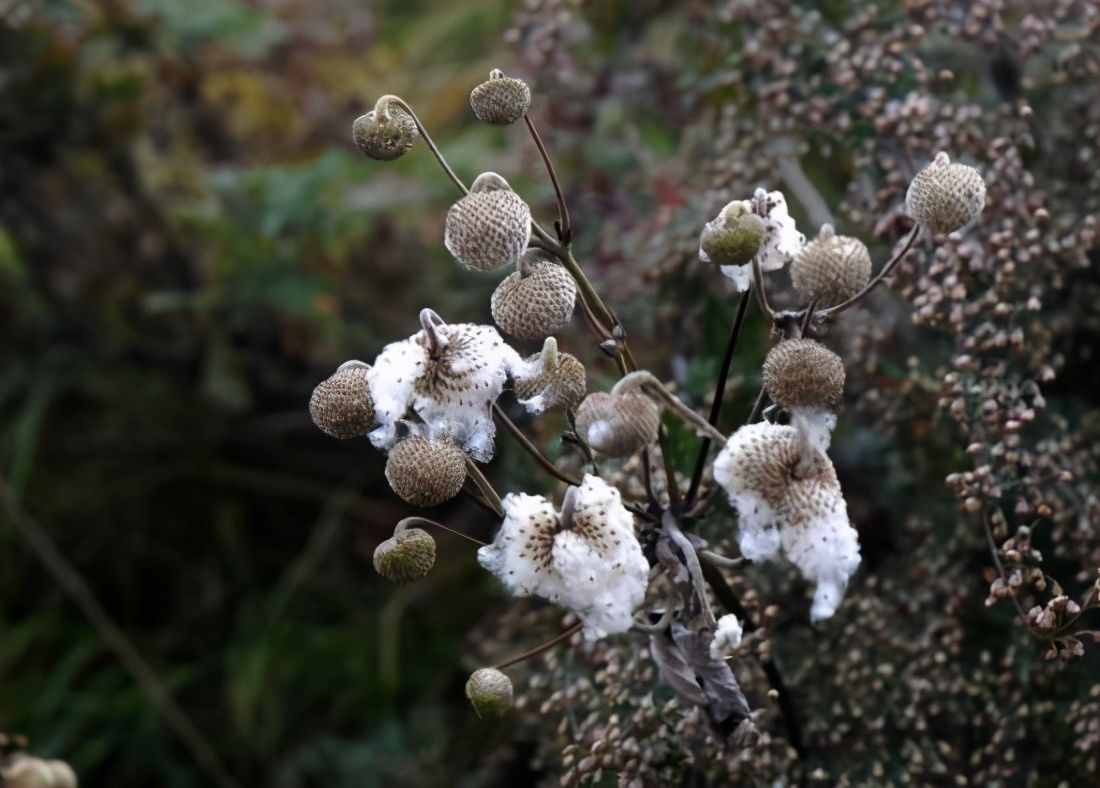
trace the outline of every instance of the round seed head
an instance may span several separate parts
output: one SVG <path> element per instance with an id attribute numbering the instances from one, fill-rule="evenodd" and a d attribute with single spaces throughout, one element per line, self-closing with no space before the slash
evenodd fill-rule
<path id="1" fill-rule="evenodd" d="M 531 92 L 529 86 L 522 80 L 505 76 L 501 71 L 494 69 L 490 74 L 490 79 L 474 88 L 470 96 L 470 103 L 476 117 L 484 122 L 499 125 L 511 124 L 519 119 L 529 110 L 531 103 Z"/>
<path id="2" fill-rule="evenodd" d="M 941 151 L 930 164 L 916 175 L 909 187 L 906 197 L 906 210 L 913 219 L 935 234 L 947 234 L 968 225 L 980 216 L 985 203 L 986 187 L 981 175 L 977 170 L 966 165 L 951 162 L 947 154 Z"/>
<path id="3" fill-rule="evenodd" d="M 466 694 L 478 716 L 482 718 L 498 718 L 507 714 L 512 708 L 514 696 L 513 684 L 507 675 L 494 668 L 483 668 L 473 672 L 466 685 Z"/>
<path id="4" fill-rule="evenodd" d="M 532 412 L 538 413 L 560 406 L 570 410 L 575 409 L 584 397 L 586 390 L 586 373 L 583 364 L 571 354 L 557 352 L 553 338 L 548 338 L 547 343 L 553 343 L 553 352 L 548 354 L 547 349 L 526 359 L 527 364 L 540 370 L 536 375 L 517 377 L 514 382 L 514 390 L 517 398 Z"/>
<path id="5" fill-rule="evenodd" d="M 436 506 L 454 497 L 460 492 L 466 477 L 465 454 L 457 445 L 446 439 L 433 440 L 419 435 L 411 435 L 399 443 L 390 451 L 385 468 L 385 475 L 393 491 L 408 504 L 420 507 Z"/>
<path id="6" fill-rule="evenodd" d="M 0 769 L 0 783 L 6 788 L 53 788 L 54 782 L 53 772 L 46 762 L 38 758 L 20 754 L 13 757 L 7 765 Z"/>
<path id="7" fill-rule="evenodd" d="M 576 284 L 573 278 L 563 266 L 539 257 L 538 250 L 529 250 L 521 259 L 518 271 L 510 275 L 499 284 L 491 297 L 491 310 L 494 321 L 505 332 L 518 338 L 540 340 L 551 335 L 570 323 L 575 305 Z"/>
<path id="8" fill-rule="evenodd" d="M 358 148 L 367 156 L 376 160 L 387 161 L 399 158 L 412 147 L 419 135 L 415 120 L 405 111 L 384 98 L 379 100 L 374 109 L 356 119 L 353 124 L 353 138 Z"/>
<path id="9" fill-rule="evenodd" d="M 644 393 L 632 392 L 615 395 L 604 392 L 596 392 L 587 396 L 581 403 L 576 414 L 576 427 L 579 434 L 593 450 L 610 457 L 627 457 L 642 448 L 656 442 L 660 423 L 660 410 L 658 405 Z"/>
<path id="10" fill-rule="evenodd" d="M 824 225 L 816 238 L 804 247 L 794 260 L 791 270 L 792 283 L 801 296 L 807 300 L 817 300 L 819 306 L 827 307 L 843 302 L 860 291 L 870 280 L 872 264 L 869 252 L 863 242 L 855 238 L 835 234 L 831 225 Z"/>
<path id="11" fill-rule="evenodd" d="M 373 426 L 375 413 L 368 381 L 369 366 L 360 362 L 348 362 L 340 367 L 334 374 L 316 386 L 311 397 L 309 407 L 312 419 L 316 426 L 331 436 L 340 439 L 346 439 L 367 434 Z"/>
<path id="12" fill-rule="evenodd" d="M 514 265 L 526 249 L 531 234 L 531 216 L 529 207 L 509 186 L 503 178 L 494 173 L 483 173 L 474 183 L 469 193 L 451 207 L 446 217 L 444 243 L 449 252 L 465 267 L 480 271 L 492 271 L 508 265 Z"/>
<path id="13" fill-rule="evenodd" d="M 47 760 L 46 765 L 52 774 L 52 788 L 77 788 L 78 782 L 76 774 L 69 764 L 60 760 Z"/>
<path id="14" fill-rule="evenodd" d="M 818 342 L 807 339 L 789 339 L 781 342 L 770 351 L 764 362 L 763 371 L 764 386 L 771 400 L 786 409 L 797 408 L 835 408 L 842 396 L 845 377 L 844 365 L 839 356 Z"/>
<path id="15" fill-rule="evenodd" d="M 398 531 L 395 535 L 379 544 L 373 553 L 373 562 L 376 572 L 388 580 L 401 584 L 413 582 L 426 576 L 434 566 L 436 554 L 436 545 L 431 535 L 419 528 L 410 528 Z"/>
<path id="16" fill-rule="evenodd" d="M 742 200 L 728 203 L 715 219 L 705 225 L 700 237 L 700 258 L 705 262 L 711 262 L 717 265 L 743 265 L 749 263 L 760 250 L 765 240 L 766 228 L 763 219 L 755 214 L 749 201 Z"/>

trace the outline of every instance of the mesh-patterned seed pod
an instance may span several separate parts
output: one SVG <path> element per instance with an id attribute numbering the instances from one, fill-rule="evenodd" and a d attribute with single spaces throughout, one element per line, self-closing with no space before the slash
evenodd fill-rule
<path id="1" fill-rule="evenodd" d="M 719 266 L 748 264 L 759 251 L 765 240 L 766 228 L 763 219 L 755 214 L 749 201 L 742 200 L 728 203 L 715 219 L 705 225 L 700 237 L 700 258 L 705 262 L 710 262 Z"/>
<path id="2" fill-rule="evenodd" d="M 834 408 L 841 401 L 845 378 L 845 371 L 843 363 L 839 356 L 818 342 L 800 338 L 784 340 L 772 348 L 765 360 L 763 367 L 763 382 L 768 396 L 777 404 L 786 409 L 797 408 Z"/>
<path id="3" fill-rule="evenodd" d="M 580 436 L 593 450 L 610 457 L 626 457 L 657 441 L 660 422 L 660 408 L 649 396 L 636 392 L 631 392 L 615 395 L 604 392 L 595 392 L 587 396 L 580 405 L 576 414 L 576 427 Z"/>
<path id="4" fill-rule="evenodd" d="M 495 668 L 483 668 L 473 672 L 466 685 L 466 694 L 478 716 L 482 718 L 498 718 L 506 715 L 512 709 L 514 696 L 513 684 L 507 675 Z"/>
<path id="5" fill-rule="evenodd" d="M 316 386 L 310 399 L 309 408 L 312 419 L 316 426 L 332 437 L 343 439 L 366 435 L 374 424 L 374 408 L 368 381 L 369 366 L 359 361 L 350 361 L 340 366 L 334 374 Z"/>
<path id="6" fill-rule="evenodd" d="M 489 172 L 479 176 L 471 187 L 470 192 L 451 207 L 446 217 L 444 243 L 449 252 L 465 267 L 480 271 L 492 271 L 508 265 L 515 265 L 527 247 L 531 232 L 531 216 L 529 207 L 510 187 L 506 180 L 497 174 Z"/>
<path id="7" fill-rule="evenodd" d="M 908 189 L 906 196 L 906 210 L 913 219 L 935 234 L 947 234 L 968 225 L 979 217 L 984 207 L 986 192 L 986 186 L 980 173 L 971 166 L 951 162 L 947 153 L 939 152 L 931 163 L 915 176 Z"/>
<path id="8" fill-rule="evenodd" d="M 408 151 L 417 140 L 419 133 L 416 123 L 408 113 L 384 96 L 377 103 L 374 109 L 359 117 L 353 122 L 353 139 L 362 153 L 375 160 L 386 161 L 398 158 Z"/>
<path id="9" fill-rule="evenodd" d="M 457 445 L 446 439 L 432 440 L 420 435 L 410 435 L 399 443 L 390 451 L 385 468 L 385 475 L 391 487 L 400 498 L 411 505 L 422 507 L 436 506 L 456 496 L 461 490 L 466 478 L 465 454 Z"/>
<path id="10" fill-rule="evenodd" d="M 505 76 L 500 70 L 494 69 L 490 74 L 489 80 L 480 84 L 473 89 L 470 96 L 470 103 L 476 117 L 481 121 L 497 125 L 507 125 L 519 120 L 529 110 L 531 103 L 531 91 L 527 83 L 522 80 Z"/>
<path id="11" fill-rule="evenodd" d="M 494 321 L 505 332 L 518 338 L 540 340 L 551 335 L 570 323 L 575 305 L 577 283 L 564 267 L 543 257 L 539 250 L 528 250 L 520 259 L 519 270 L 505 278 L 491 296 L 491 310 Z"/>
<path id="12" fill-rule="evenodd" d="M 397 532 L 390 538 L 379 544 L 373 553 L 373 565 L 378 574 L 393 582 L 401 584 L 413 582 L 426 576 L 434 566 L 436 555 L 436 546 L 433 537 L 424 530 L 417 528 L 403 528 L 399 527 Z"/>
<path id="13" fill-rule="evenodd" d="M 870 280 L 872 265 L 871 257 L 865 244 L 856 238 L 835 234 L 831 225 L 826 224 L 821 229 L 817 237 L 803 248 L 792 263 L 791 272 L 792 284 L 805 300 L 816 300 L 819 307 L 827 307 L 843 302 L 860 291 Z"/>
<path id="14" fill-rule="evenodd" d="M 572 355 L 558 352 L 556 340 L 550 336 L 546 340 L 542 351 L 526 359 L 527 364 L 540 369 L 537 374 L 529 376 L 518 376 L 514 381 L 514 390 L 517 398 L 530 412 L 539 413 L 560 406 L 570 410 L 574 410 L 586 395 L 586 372 L 582 363 Z"/>

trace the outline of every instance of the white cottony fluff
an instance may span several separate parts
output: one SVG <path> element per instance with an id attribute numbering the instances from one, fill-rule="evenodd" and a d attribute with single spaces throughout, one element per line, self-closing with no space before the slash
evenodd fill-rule
<path id="1" fill-rule="evenodd" d="M 766 200 L 767 215 L 764 219 L 765 229 L 765 240 L 758 254 L 762 273 L 781 269 L 799 253 L 805 244 L 805 237 L 797 228 L 794 218 L 790 216 L 784 195 L 778 191 L 766 192 L 762 189 L 757 189 L 754 200 Z M 732 281 L 737 292 L 744 292 L 749 288 L 752 278 L 752 263 L 739 266 L 721 266 L 720 271 Z"/>
<path id="2" fill-rule="evenodd" d="M 742 427 L 730 439 L 714 463 L 714 478 L 726 491 L 739 514 L 739 542 L 743 555 L 750 560 L 767 560 L 781 554 L 799 569 L 804 577 L 816 585 L 810 619 L 817 621 L 831 616 L 841 601 L 847 582 L 860 563 L 858 536 L 849 523 L 845 502 L 832 464 L 823 451 L 812 451 L 809 457 L 804 456 L 805 443 L 796 428 L 762 422 Z"/>
<path id="3" fill-rule="evenodd" d="M 478 549 L 479 562 L 517 596 L 536 595 L 576 612 L 584 622 L 584 633 L 590 640 L 626 631 L 632 627 L 634 610 L 643 602 L 648 581 L 649 567 L 634 532 L 633 515 L 623 506 L 619 492 L 597 476 L 586 475 L 575 495 L 571 522 L 566 523 L 546 498 L 519 493 L 504 497 L 505 520 L 491 544 Z"/>
<path id="4" fill-rule="evenodd" d="M 418 380 L 425 370 L 428 360 L 428 352 L 424 346 L 414 341 L 415 337 L 410 339 L 387 344 L 366 375 L 375 407 L 375 417 L 380 425 L 369 434 L 370 440 L 376 448 L 387 450 L 396 442 L 396 425 L 407 413 Z"/>
<path id="5" fill-rule="evenodd" d="M 741 644 L 743 633 L 742 626 L 738 618 L 733 614 L 727 614 L 718 619 L 717 627 L 710 645 L 710 654 L 713 659 L 725 659 Z"/>
<path id="6" fill-rule="evenodd" d="M 801 432 L 811 447 L 822 453 L 827 451 L 831 442 L 831 436 L 837 422 L 836 414 L 826 409 L 818 407 L 794 407 L 789 410 L 791 425 Z"/>

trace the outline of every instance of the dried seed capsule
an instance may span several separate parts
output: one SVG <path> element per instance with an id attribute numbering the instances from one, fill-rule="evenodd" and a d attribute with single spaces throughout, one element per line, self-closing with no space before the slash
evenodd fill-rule
<path id="1" fill-rule="evenodd" d="M 309 407 L 312 420 L 318 428 L 333 437 L 343 439 L 366 435 L 373 426 L 375 413 L 368 381 L 369 366 L 359 361 L 349 361 L 339 367 L 334 374 L 316 386 L 311 397 Z"/>
<path id="2" fill-rule="evenodd" d="M 444 243 L 449 252 L 465 267 L 480 271 L 492 271 L 508 265 L 514 265 L 526 249 L 531 235 L 531 216 L 529 207 L 510 187 L 506 180 L 495 173 L 488 172 L 479 176 L 471 187 L 470 192 L 451 207 L 446 217 Z"/>
<path id="3" fill-rule="evenodd" d="M 460 492 L 466 477 L 465 454 L 457 445 L 446 439 L 433 440 L 419 435 L 411 435 L 398 443 L 390 452 L 385 469 L 385 475 L 391 487 L 398 496 L 411 505 L 422 507 L 436 506 L 454 497 Z"/>
<path id="4" fill-rule="evenodd" d="M 489 80 L 475 87 L 470 96 L 470 103 L 476 117 L 484 122 L 499 125 L 511 124 L 521 118 L 529 110 L 531 103 L 531 92 L 529 86 L 522 80 L 505 76 L 498 68 L 490 72 Z"/>
<path id="5" fill-rule="evenodd" d="M 427 575 L 434 566 L 436 554 L 436 545 L 431 535 L 419 528 L 404 529 L 400 524 L 394 535 L 378 545 L 373 554 L 373 564 L 378 574 L 393 582 L 402 584 L 416 581 Z"/>
<path id="6" fill-rule="evenodd" d="M 513 685 L 508 676 L 501 671 L 494 668 L 483 668 L 473 672 L 466 685 L 466 694 L 478 716 L 482 718 L 498 718 L 507 714 L 512 708 L 514 697 Z"/>
<path id="7" fill-rule="evenodd" d="M 592 449 L 610 457 L 626 457 L 656 441 L 660 424 L 660 408 L 648 395 L 636 392 L 631 392 L 615 395 L 604 392 L 596 392 L 587 396 L 578 408 L 576 415 L 576 427 L 579 434 Z"/>
<path id="8" fill-rule="evenodd" d="M 517 377 L 514 382 L 514 388 L 517 399 L 532 413 L 539 413 L 560 406 L 570 410 L 576 408 L 586 394 L 586 373 L 583 364 L 572 355 L 558 352 L 556 339 L 548 337 L 540 354 L 533 355 L 526 360 L 527 364 L 539 370 L 535 375 Z"/>
<path id="9" fill-rule="evenodd" d="M 699 259 L 721 266 L 728 265 L 738 266 L 748 264 L 760 250 L 765 240 L 766 228 L 763 219 L 755 214 L 750 201 L 742 200 L 728 203 L 715 219 L 705 225 L 700 237 Z"/>
<path id="10" fill-rule="evenodd" d="M 7 764 L 0 767 L 0 783 L 6 788 L 53 788 L 54 782 L 54 776 L 49 764 L 41 759 L 17 753 Z"/>
<path id="11" fill-rule="evenodd" d="M 353 138 L 358 148 L 367 156 L 375 160 L 386 161 L 399 158 L 412 147 L 419 135 L 417 126 L 411 115 L 384 96 L 376 104 L 374 109 L 356 119 L 353 124 Z"/>
<path id="12" fill-rule="evenodd" d="M 510 275 L 499 284 L 491 297 L 491 308 L 493 319 L 502 330 L 518 338 L 541 340 L 553 334 L 568 324 L 572 317 L 576 296 L 576 282 L 563 266 L 544 258 L 539 250 L 529 250 L 520 259 L 518 271 Z"/>
<path id="13" fill-rule="evenodd" d="M 763 382 L 768 395 L 773 401 L 785 409 L 798 408 L 835 408 L 842 396 L 845 377 L 844 365 L 840 357 L 818 342 L 807 339 L 789 339 L 781 342 L 771 350 L 765 360 L 763 368 Z"/>
<path id="14" fill-rule="evenodd" d="M 817 300 L 819 307 L 827 307 L 843 302 L 860 291 L 870 280 L 872 264 L 869 252 L 863 242 L 855 238 L 835 234 L 831 224 L 822 226 L 817 238 L 805 246 L 795 259 L 791 268 L 792 283 L 801 296 L 808 301 Z"/>
<path id="15" fill-rule="evenodd" d="M 935 234 L 947 234 L 968 225 L 980 216 L 985 203 L 986 187 L 980 173 L 972 167 L 952 162 L 946 153 L 940 152 L 930 164 L 916 175 L 910 185 L 906 197 L 906 210 L 913 219 Z"/>

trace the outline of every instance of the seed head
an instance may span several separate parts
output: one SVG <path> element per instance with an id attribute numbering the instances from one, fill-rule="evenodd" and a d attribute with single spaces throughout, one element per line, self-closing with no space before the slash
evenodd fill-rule
<path id="1" fill-rule="evenodd" d="M 913 219 L 935 234 L 945 234 L 953 232 L 971 223 L 980 216 L 985 203 L 986 187 L 980 173 L 972 167 L 952 162 L 946 153 L 940 152 L 930 164 L 916 175 L 910 185 L 906 197 L 906 210 Z"/>
<path id="2" fill-rule="evenodd" d="M 805 300 L 817 300 L 819 306 L 826 307 L 843 302 L 860 291 L 870 280 L 872 264 L 869 252 L 863 242 L 855 238 L 835 234 L 831 225 L 824 225 L 815 239 L 805 246 L 795 259 L 791 268 L 792 284 Z"/>
<path id="3" fill-rule="evenodd" d="M 401 584 L 413 582 L 426 576 L 434 566 L 436 554 L 436 545 L 431 535 L 419 528 L 404 529 L 400 525 L 394 535 L 378 545 L 373 554 L 373 562 L 376 572 L 388 580 Z"/>
<path id="4" fill-rule="evenodd" d="M 616 395 L 603 392 L 596 392 L 588 395 L 580 405 L 576 414 L 576 428 L 581 437 L 596 451 L 610 457 L 626 457 L 657 440 L 660 423 L 660 408 L 649 396 L 639 392 L 628 392 Z"/>
<path id="5" fill-rule="evenodd" d="M 505 716 L 512 709 L 514 696 L 513 684 L 506 674 L 494 668 L 483 668 L 473 672 L 466 685 L 466 694 L 478 716 L 482 718 L 497 718 Z"/>
<path id="6" fill-rule="evenodd" d="M 316 426 L 332 437 L 343 439 L 366 435 L 372 428 L 375 416 L 373 402 L 368 382 L 369 365 L 356 361 L 349 361 L 339 367 L 334 374 L 316 386 L 311 397 L 309 407 L 312 419 Z"/>
<path id="7" fill-rule="evenodd" d="M 76 788 L 78 780 L 75 773 L 67 763 L 59 760 L 46 760 L 18 753 L 5 765 L 0 770 L 0 783 L 6 788 Z"/>
<path id="8" fill-rule="evenodd" d="M 411 505 L 422 507 L 436 506 L 454 497 L 460 492 L 466 478 L 465 453 L 456 445 L 448 439 L 433 439 L 413 434 L 401 441 L 391 450 L 386 463 L 385 474 L 391 487 L 400 498 Z"/>
<path id="9" fill-rule="evenodd" d="M 517 399 L 532 413 L 539 413 L 560 406 L 570 410 L 574 410 L 584 397 L 586 390 L 586 373 L 583 364 L 571 354 L 557 352 L 557 341 L 552 337 L 547 337 L 542 352 L 526 359 L 526 364 L 537 371 L 534 375 L 517 377 L 514 382 L 514 388 Z"/>
<path id="10" fill-rule="evenodd" d="M 491 296 L 491 308 L 493 319 L 504 332 L 519 338 L 541 340 L 555 333 L 570 322 L 575 305 L 576 282 L 563 266 L 544 258 L 539 250 L 529 250 L 520 259 L 519 270 L 503 280 Z"/>
<path id="11" fill-rule="evenodd" d="M 484 122 L 497 125 L 508 125 L 518 120 L 529 110 L 531 103 L 531 92 L 529 86 L 522 80 L 505 76 L 500 70 L 494 69 L 490 74 L 489 80 L 480 84 L 471 91 L 470 103 L 476 117 Z"/>
<path id="12" fill-rule="evenodd" d="M 705 225 L 700 237 L 700 260 L 718 265 L 746 265 L 759 252 L 765 240 L 766 230 L 763 219 L 755 214 L 749 200 L 732 201 L 725 206 L 716 218 Z"/>
<path id="13" fill-rule="evenodd" d="M 353 138 L 358 148 L 367 156 L 375 160 L 386 161 L 396 159 L 403 155 L 412 147 L 419 135 L 416 123 L 410 115 L 384 96 L 378 102 L 373 110 L 357 118 L 353 124 Z"/>
<path id="14" fill-rule="evenodd" d="M 789 339 L 781 342 L 770 351 L 764 362 L 763 371 L 764 386 L 771 400 L 786 409 L 797 408 L 835 408 L 842 396 L 845 377 L 844 365 L 840 357 L 818 342 L 807 339 Z"/>
<path id="15" fill-rule="evenodd" d="M 531 234 L 531 216 L 529 207 L 510 187 L 505 179 L 495 173 L 481 174 L 474 182 L 469 193 L 451 207 L 446 217 L 444 243 L 449 252 L 465 267 L 480 271 L 492 271 L 508 265 L 514 265 L 526 249 Z"/>

